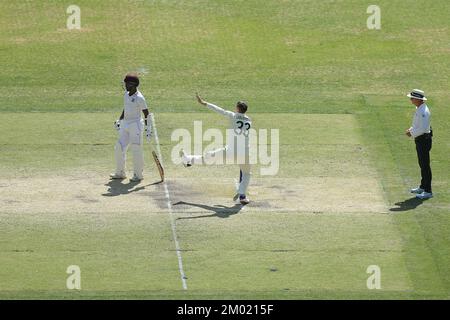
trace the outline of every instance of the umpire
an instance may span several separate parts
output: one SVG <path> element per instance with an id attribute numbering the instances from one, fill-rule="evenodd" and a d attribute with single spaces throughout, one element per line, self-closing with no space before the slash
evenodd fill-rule
<path id="1" fill-rule="evenodd" d="M 428 199 L 433 197 L 431 184 L 432 178 L 432 174 L 430 164 L 430 151 L 432 147 L 432 137 L 433 135 L 430 122 L 431 114 L 429 109 L 425 102 L 427 99 L 423 90 L 415 89 L 406 96 L 410 98 L 412 104 L 416 106 L 416 110 L 411 128 L 406 130 L 406 136 L 414 138 L 416 146 L 418 161 L 421 171 L 421 183 L 419 187 L 411 189 L 411 193 L 416 194 L 416 197 L 420 199 Z"/>

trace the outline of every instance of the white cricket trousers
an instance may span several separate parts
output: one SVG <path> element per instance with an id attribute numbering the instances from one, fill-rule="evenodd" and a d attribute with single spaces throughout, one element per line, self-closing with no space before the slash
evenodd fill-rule
<path id="1" fill-rule="evenodd" d="M 118 174 L 125 174 L 126 154 L 129 146 L 131 147 L 133 158 L 134 175 L 142 179 L 143 177 L 144 160 L 143 153 L 143 125 L 141 120 L 130 122 L 122 121 L 119 132 L 119 138 L 115 146 L 116 172 Z"/>

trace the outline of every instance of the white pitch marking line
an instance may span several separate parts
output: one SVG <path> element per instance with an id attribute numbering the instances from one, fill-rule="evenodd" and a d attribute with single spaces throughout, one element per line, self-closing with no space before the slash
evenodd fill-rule
<path id="1" fill-rule="evenodd" d="M 178 260 L 179 271 L 180 273 L 182 284 L 184 290 L 187 290 L 186 276 L 184 272 L 183 263 L 182 258 L 181 251 L 177 235 L 176 228 L 175 220 L 173 214 L 171 200 L 169 190 L 166 181 L 163 182 L 165 196 L 167 201 L 167 205 L 171 222 L 172 233 L 175 245 L 176 252 Z M 152 123 L 158 156 L 161 164 L 164 168 L 163 162 L 157 130 L 154 118 L 154 115 L 152 118 Z"/>

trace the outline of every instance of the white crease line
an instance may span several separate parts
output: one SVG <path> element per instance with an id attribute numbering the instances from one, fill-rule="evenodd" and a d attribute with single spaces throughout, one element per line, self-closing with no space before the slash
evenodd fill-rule
<path id="1" fill-rule="evenodd" d="M 167 205 L 171 222 L 171 228 L 178 260 L 179 271 L 180 273 L 182 284 L 184 290 L 187 290 L 186 276 L 184 272 L 181 251 L 176 231 L 176 227 L 175 220 L 173 214 L 172 207 L 169 190 L 165 180 L 163 183 L 165 195 L 167 201 Z M 164 168 L 163 162 L 157 130 L 154 118 L 154 115 L 152 118 L 152 123 L 158 156 L 161 164 Z"/>

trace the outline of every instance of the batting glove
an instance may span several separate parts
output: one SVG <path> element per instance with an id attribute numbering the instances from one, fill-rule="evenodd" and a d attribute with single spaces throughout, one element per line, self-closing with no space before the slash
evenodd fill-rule
<path id="1" fill-rule="evenodd" d="M 151 127 L 146 127 L 145 130 L 145 134 L 148 142 L 149 141 L 150 141 L 152 136 L 152 132 Z"/>
<path id="2" fill-rule="evenodd" d="M 120 130 L 120 126 L 121 122 L 120 120 L 116 120 L 114 123 L 114 128 L 118 131 Z"/>

